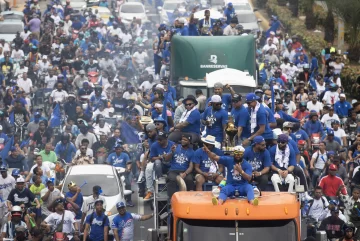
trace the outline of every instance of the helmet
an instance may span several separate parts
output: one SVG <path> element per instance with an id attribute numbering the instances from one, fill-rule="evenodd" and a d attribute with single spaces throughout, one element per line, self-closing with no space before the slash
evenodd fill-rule
<path id="1" fill-rule="evenodd" d="M 309 115 L 310 120 L 313 116 L 318 116 L 317 112 L 315 111 L 311 111 Z"/>
<path id="2" fill-rule="evenodd" d="M 0 172 L 6 172 L 8 169 L 6 165 L 1 165 L 0 170 Z"/>
<path id="3" fill-rule="evenodd" d="M 237 146 L 235 146 L 234 149 L 234 155 L 237 151 L 237 153 L 242 153 L 246 150 L 242 147 L 244 146 L 239 145 Z"/>
<path id="4" fill-rule="evenodd" d="M 300 102 L 299 104 L 299 108 L 304 107 L 306 108 L 307 107 L 307 103 L 305 102 Z"/>
<path id="5" fill-rule="evenodd" d="M 305 145 L 306 144 L 305 140 L 299 140 L 298 143 L 298 145 Z"/>
<path id="6" fill-rule="evenodd" d="M 20 169 L 16 168 L 17 169 L 13 169 L 12 172 L 12 176 L 20 176 Z"/>
<path id="7" fill-rule="evenodd" d="M 22 210 L 20 206 L 13 206 L 11 210 L 11 212 L 22 212 Z"/>
<path id="8" fill-rule="evenodd" d="M 352 229 L 352 233 L 353 232 L 355 231 L 355 227 L 353 223 L 349 222 L 348 222 L 344 224 L 343 227 L 343 231 L 346 232 L 346 230 L 351 229 Z"/>
<path id="9" fill-rule="evenodd" d="M 70 137 L 68 133 L 65 133 L 61 135 L 61 141 L 65 141 L 65 140 L 69 141 L 70 139 Z"/>
<path id="10" fill-rule="evenodd" d="M 270 90 L 270 86 L 266 84 L 264 84 L 262 88 L 263 91 Z"/>

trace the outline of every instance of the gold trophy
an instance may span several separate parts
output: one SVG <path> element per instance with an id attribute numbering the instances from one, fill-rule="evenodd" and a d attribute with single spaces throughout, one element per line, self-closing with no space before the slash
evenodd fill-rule
<path id="1" fill-rule="evenodd" d="M 228 121 L 228 122 L 225 132 L 226 130 L 227 137 L 228 135 L 227 142 L 227 151 L 232 150 L 235 145 L 234 139 L 235 135 L 237 135 L 238 130 L 235 126 L 234 124 L 234 120 L 232 116 L 229 116 Z"/>

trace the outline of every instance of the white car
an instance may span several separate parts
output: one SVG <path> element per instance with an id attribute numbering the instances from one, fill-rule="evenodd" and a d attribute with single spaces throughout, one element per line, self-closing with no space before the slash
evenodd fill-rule
<path id="1" fill-rule="evenodd" d="M 178 9 L 181 14 L 183 14 L 186 12 L 185 3 L 183 0 L 171 0 L 169 1 L 165 1 L 162 7 L 158 7 L 158 10 L 160 14 L 160 23 L 162 23 L 169 24 L 168 13 L 172 14 L 176 8 L 177 9 Z"/>
<path id="2" fill-rule="evenodd" d="M 125 179 L 120 175 L 118 169 L 110 165 L 94 164 L 92 165 L 79 165 L 70 167 L 67 172 L 61 192 L 64 194 L 68 191 L 67 185 L 72 181 L 76 183 L 81 188 L 81 192 L 84 198 L 90 197 L 93 193 L 92 191 L 94 186 L 99 185 L 102 190 L 102 194 L 105 198 L 106 202 L 106 209 L 105 213 L 109 218 L 110 224 L 113 218 L 118 214 L 117 210 L 116 205 L 119 201 L 125 201 L 124 195 L 131 194 L 131 190 L 125 191 Z"/>
<path id="3" fill-rule="evenodd" d="M 141 19 L 142 21 L 143 22 L 148 20 L 146 13 L 149 11 L 147 10 L 145 10 L 145 8 L 143 4 L 139 2 L 126 2 L 119 7 L 119 9 L 118 13 L 121 20 L 125 25 L 129 25 L 133 20 L 134 16 L 137 19 Z"/>

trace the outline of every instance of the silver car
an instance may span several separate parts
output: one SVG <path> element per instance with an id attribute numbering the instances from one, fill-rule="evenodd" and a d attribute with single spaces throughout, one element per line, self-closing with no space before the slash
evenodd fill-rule
<path id="1" fill-rule="evenodd" d="M 0 17 L 1 17 L 5 20 L 24 20 L 24 13 L 20 11 L 4 11 L 0 13 Z"/>
<path id="2" fill-rule="evenodd" d="M 24 25 L 22 21 L 20 20 L 16 20 L 10 19 L 8 20 L 0 21 L 0 39 L 4 39 L 6 43 L 7 42 L 12 42 L 15 37 L 17 32 L 22 32 L 24 28 Z"/>
<path id="3" fill-rule="evenodd" d="M 137 19 L 141 19 L 142 21 L 143 22 L 148 20 L 146 13 L 149 11 L 147 10 L 145 10 L 145 8 L 143 4 L 139 2 L 128 2 L 123 4 L 119 7 L 119 9 L 118 14 L 122 21 L 125 25 L 129 25 L 133 20 L 134 16 Z"/>

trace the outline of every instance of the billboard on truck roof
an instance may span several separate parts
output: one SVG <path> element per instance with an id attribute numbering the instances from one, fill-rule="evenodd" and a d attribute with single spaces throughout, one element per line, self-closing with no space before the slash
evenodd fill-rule
<path id="1" fill-rule="evenodd" d="M 171 74 L 174 79 L 187 77 L 190 79 L 204 79 L 206 74 L 220 69 L 229 68 L 235 69 L 243 71 L 247 70 L 251 76 L 256 76 L 255 57 L 255 42 L 253 34 L 246 36 L 214 36 L 210 37 L 206 36 L 173 36 L 171 43 Z"/>

